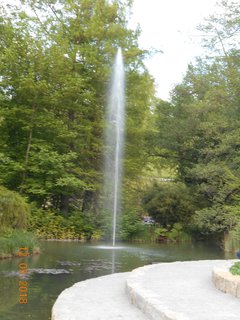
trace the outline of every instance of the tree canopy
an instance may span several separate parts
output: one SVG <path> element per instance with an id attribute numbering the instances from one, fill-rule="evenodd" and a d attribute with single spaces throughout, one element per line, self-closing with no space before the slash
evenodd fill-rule
<path id="1" fill-rule="evenodd" d="M 239 120 L 240 102 L 239 97 L 240 81 L 240 52 L 234 38 L 239 27 L 239 8 L 223 1 L 222 5 L 225 10 L 221 17 L 210 17 L 207 24 L 201 28 L 212 35 L 209 47 L 209 56 L 205 58 L 198 58 L 195 64 L 190 64 L 182 83 L 178 84 L 173 91 L 170 102 L 159 101 L 155 110 L 155 125 L 157 129 L 152 139 L 151 152 L 152 156 L 158 157 L 164 166 L 166 162 L 177 169 L 177 179 L 184 183 L 192 195 L 192 203 L 196 206 L 191 221 L 185 221 L 191 228 L 207 235 L 222 234 L 235 227 L 239 219 L 240 173 L 239 169 L 240 153 L 239 132 L 240 124 Z M 211 46 L 218 46 L 220 41 L 222 54 L 217 54 Z M 164 202 L 160 198 L 158 206 L 162 207 Z"/>
<path id="2" fill-rule="evenodd" d="M 84 0 L 48 1 L 21 0 L 22 7 L 2 8 L 0 19 L 1 36 L 0 41 L 0 101 L 1 105 L 0 118 L 0 183 L 10 189 L 18 191 L 43 208 L 51 208 L 59 210 L 66 216 L 71 209 L 76 208 L 80 211 L 92 211 L 97 214 L 102 178 L 104 113 L 107 99 L 107 91 L 111 70 L 111 66 L 118 46 L 122 46 L 127 74 L 127 129 L 126 170 L 132 178 L 141 169 L 143 140 L 146 119 L 149 112 L 149 102 L 153 94 L 153 82 L 144 65 L 143 60 L 147 52 L 139 49 L 138 44 L 139 31 L 130 30 L 127 25 L 131 5 L 131 1 Z M 137 148 L 136 141 L 141 141 Z"/>

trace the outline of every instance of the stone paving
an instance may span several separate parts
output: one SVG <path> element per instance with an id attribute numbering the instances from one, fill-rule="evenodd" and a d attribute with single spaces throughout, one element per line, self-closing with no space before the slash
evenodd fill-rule
<path id="1" fill-rule="evenodd" d="M 148 319 L 140 310 L 131 304 L 125 292 L 126 284 L 126 280 L 130 273 L 122 273 L 120 274 L 115 274 L 101 277 L 80 282 L 65 290 L 61 293 L 53 307 L 52 314 L 52 320 L 144 320 Z"/>
<path id="2" fill-rule="evenodd" d="M 77 283 L 70 288 L 63 291 L 54 305 L 52 312 L 52 320 L 144 320 L 148 319 L 155 320 L 240 320 L 240 300 L 216 289 L 212 281 L 212 271 L 214 267 L 225 268 L 231 266 L 234 260 L 213 260 L 209 261 L 200 261 L 184 262 L 164 263 L 151 265 L 136 269 L 129 273 L 115 274 L 85 281 Z"/>

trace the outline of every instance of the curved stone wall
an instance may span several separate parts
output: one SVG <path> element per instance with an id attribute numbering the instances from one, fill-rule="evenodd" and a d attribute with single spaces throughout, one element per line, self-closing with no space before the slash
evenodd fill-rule
<path id="1" fill-rule="evenodd" d="M 229 270 L 227 269 L 214 268 L 212 274 L 213 283 L 217 289 L 225 293 L 231 294 L 232 295 L 238 298 L 240 298 L 240 276 L 236 276 L 231 274 Z"/>

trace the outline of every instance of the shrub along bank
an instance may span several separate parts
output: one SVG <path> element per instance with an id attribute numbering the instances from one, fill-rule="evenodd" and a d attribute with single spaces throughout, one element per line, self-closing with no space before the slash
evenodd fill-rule
<path id="1" fill-rule="evenodd" d="M 28 230 L 35 233 L 39 238 L 44 239 L 59 239 L 82 240 L 82 241 L 89 240 L 99 240 L 101 237 L 101 232 L 91 221 L 90 217 L 77 212 L 73 213 L 66 218 L 61 215 L 57 212 L 34 208 L 30 217 L 29 222 Z"/>
<path id="2" fill-rule="evenodd" d="M 8 258 L 16 256 L 18 256 L 19 249 L 25 247 L 27 248 L 29 255 L 33 254 L 40 253 L 40 247 L 38 242 L 36 238 L 32 233 L 22 230 L 7 229 L 3 231 L 1 231 L 0 242 L 0 258 Z"/>
<path id="3" fill-rule="evenodd" d="M 26 230 L 29 218 L 30 218 L 30 207 L 27 203 L 24 198 L 17 193 L 9 190 L 3 187 L 0 187 L 0 258 L 7 258 L 19 255 L 18 254 L 18 250 L 22 247 L 27 247 L 29 254 L 38 253 L 40 250 L 36 238 L 33 233 L 31 233 Z"/>

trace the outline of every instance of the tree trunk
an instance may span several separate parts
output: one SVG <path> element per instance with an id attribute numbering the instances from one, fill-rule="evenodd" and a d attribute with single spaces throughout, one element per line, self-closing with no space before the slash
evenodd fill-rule
<path id="1" fill-rule="evenodd" d="M 84 193 L 83 197 L 82 212 L 85 212 L 90 211 L 91 207 L 92 209 L 93 196 L 93 192 L 89 190 L 86 190 Z"/>
<path id="2" fill-rule="evenodd" d="M 61 195 L 60 204 L 60 210 L 64 217 L 67 217 L 69 212 L 69 203 L 70 197 L 67 195 Z"/>
<path id="3" fill-rule="evenodd" d="M 27 174 L 28 168 L 29 157 L 32 144 L 33 130 L 35 124 L 36 106 L 33 106 L 32 115 L 31 114 L 30 124 L 30 128 L 28 136 L 27 146 L 25 154 L 24 169 L 22 176 L 21 182 L 20 185 L 20 193 L 22 193 L 23 189 L 23 188 Z"/>

